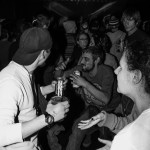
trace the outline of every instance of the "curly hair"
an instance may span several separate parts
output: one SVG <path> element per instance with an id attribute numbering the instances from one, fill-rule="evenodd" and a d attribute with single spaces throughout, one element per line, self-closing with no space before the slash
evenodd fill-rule
<path id="1" fill-rule="evenodd" d="M 139 42 L 135 42 L 131 44 L 133 45 L 128 46 L 127 44 L 127 47 L 125 49 L 125 55 L 128 67 L 128 70 L 130 71 L 139 70 L 142 74 L 142 78 L 146 81 L 144 82 L 145 84 L 145 91 L 148 93 L 150 93 L 150 43 L 146 41 L 141 41 Z"/>

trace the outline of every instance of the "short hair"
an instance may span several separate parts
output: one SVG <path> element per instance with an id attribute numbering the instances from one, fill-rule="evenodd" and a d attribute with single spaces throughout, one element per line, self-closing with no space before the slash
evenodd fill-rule
<path id="1" fill-rule="evenodd" d="M 95 60 L 99 57 L 100 58 L 100 62 L 98 63 L 99 65 L 103 63 L 105 58 L 105 53 L 102 46 L 90 46 L 84 50 L 83 53 L 91 53 L 93 58 L 93 60 Z"/>
<path id="2" fill-rule="evenodd" d="M 129 46 L 127 44 L 127 46 L 124 51 L 125 57 L 127 62 L 128 70 L 131 71 L 137 70 L 141 71 L 142 75 L 142 76 L 145 80 L 145 91 L 150 94 L 150 43 L 145 41 L 137 41 L 133 43 Z"/>
<path id="3" fill-rule="evenodd" d="M 125 18 L 130 20 L 134 20 L 138 27 L 141 22 L 141 18 L 140 11 L 138 10 L 134 7 L 130 7 L 128 8 L 124 11 L 121 19 L 122 22 Z"/>
<path id="4" fill-rule="evenodd" d="M 33 19 L 32 24 L 33 26 L 38 27 L 42 27 L 43 29 L 44 26 L 48 28 L 50 24 L 50 19 L 47 15 L 43 14 L 39 14 L 38 16 L 37 14 L 37 17 Z"/>

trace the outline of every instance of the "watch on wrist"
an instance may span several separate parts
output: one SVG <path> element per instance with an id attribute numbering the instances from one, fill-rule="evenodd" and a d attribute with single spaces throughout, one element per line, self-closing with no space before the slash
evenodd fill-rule
<path id="1" fill-rule="evenodd" d="M 45 117 L 45 122 L 49 125 L 51 125 L 54 121 L 54 117 L 48 113 L 46 112 L 44 113 Z"/>

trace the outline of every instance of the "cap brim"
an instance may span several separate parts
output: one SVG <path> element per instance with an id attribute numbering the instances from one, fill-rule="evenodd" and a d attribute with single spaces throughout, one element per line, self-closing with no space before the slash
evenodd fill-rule
<path id="1" fill-rule="evenodd" d="M 17 50 L 17 51 L 14 55 L 12 59 L 12 60 L 21 65 L 26 65 L 24 66 L 29 65 L 30 65 L 35 61 L 38 56 L 40 52 L 41 51 L 39 51 L 32 53 L 25 53 L 27 54 L 22 53 L 22 50 Z"/>

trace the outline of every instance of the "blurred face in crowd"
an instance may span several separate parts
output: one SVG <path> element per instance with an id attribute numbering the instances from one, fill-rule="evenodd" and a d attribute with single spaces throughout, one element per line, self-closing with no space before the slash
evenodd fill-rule
<path id="1" fill-rule="evenodd" d="M 137 29 L 137 25 L 134 19 L 130 18 L 124 18 L 123 20 L 123 24 L 125 29 L 128 33 L 133 31 Z"/>
<path id="2" fill-rule="evenodd" d="M 111 31 L 111 32 L 115 32 L 118 31 L 118 26 L 112 26 L 110 27 Z"/>
<path id="3" fill-rule="evenodd" d="M 82 54 L 82 58 L 81 63 L 83 65 L 83 69 L 85 72 L 89 72 L 93 70 L 95 67 L 95 61 L 94 61 L 91 53 L 86 53 L 86 52 Z"/>
<path id="4" fill-rule="evenodd" d="M 87 47 L 89 43 L 89 41 L 87 36 L 88 35 L 82 34 L 79 36 L 79 40 L 77 42 L 79 46 L 83 49 Z"/>
<path id="5" fill-rule="evenodd" d="M 81 25 L 81 30 L 82 30 L 86 33 L 90 32 L 89 31 L 88 27 L 88 23 L 86 22 Z"/>
<path id="6" fill-rule="evenodd" d="M 132 88 L 132 84 L 133 74 L 134 76 L 133 72 L 129 71 L 128 68 L 126 61 L 125 55 L 124 53 L 120 61 L 120 65 L 115 71 L 115 73 L 117 76 L 118 85 L 117 90 L 118 92 L 124 94 L 124 95 L 128 95 L 129 96 L 132 91 L 131 86 Z"/>

